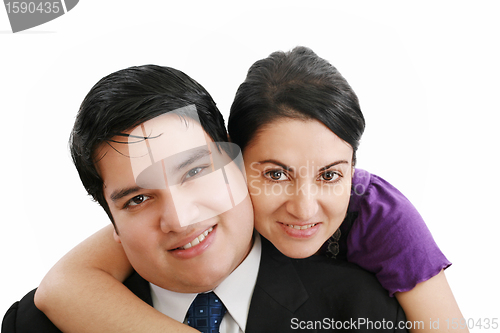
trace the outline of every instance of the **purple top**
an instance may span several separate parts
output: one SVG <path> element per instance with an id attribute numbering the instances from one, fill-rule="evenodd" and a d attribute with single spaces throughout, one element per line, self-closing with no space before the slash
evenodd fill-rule
<path id="1" fill-rule="evenodd" d="M 439 249 L 425 223 L 416 209 L 403 194 L 385 180 L 360 169 L 356 169 L 352 182 L 353 188 L 348 213 L 355 216 L 345 240 L 346 244 L 346 259 L 375 274 L 384 288 L 388 290 L 391 296 L 396 292 L 408 291 L 414 288 L 416 284 L 427 280 L 436 275 L 451 264 Z"/>

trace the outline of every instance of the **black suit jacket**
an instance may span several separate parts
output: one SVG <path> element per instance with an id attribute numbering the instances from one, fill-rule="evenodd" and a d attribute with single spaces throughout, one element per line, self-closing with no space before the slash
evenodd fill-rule
<path id="1" fill-rule="evenodd" d="M 343 261 L 331 259 L 321 256 L 315 256 L 305 259 L 292 259 L 285 256 L 268 241 L 261 236 L 263 249 L 259 272 L 253 295 L 247 321 L 246 333 L 285 332 L 296 332 L 302 330 L 309 332 L 333 331 L 378 332 L 408 332 L 404 329 L 397 329 L 398 323 L 406 320 L 404 313 L 395 298 L 388 296 L 388 292 L 380 284 L 373 274 L 366 272 L 356 265 Z M 358 325 L 364 322 L 369 325 Z M 381 325 L 385 322 L 385 328 Z"/>
<path id="2" fill-rule="evenodd" d="M 387 290 L 383 289 L 374 276 L 351 264 L 318 256 L 305 259 L 291 259 L 283 255 L 267 240 L 262 237 L 262 254 L 258 277 L 252 299 L 247 321 L 246 333 L 285 332 L 296 332 L 306 328 L 308 332 L 331 331 L 335 327 L 335 331 L 378 332 L 407 332 L 397 329 L 398 322 L 405 320 L 404 313 L 395 299 L 388 296 Z M 13 304 L 6 314 L 2 324 L 2 333 L 60 332 L 41 311 L 34 306 L 34 289 L 20 301 Z M 124 284 L 145 302 L 152 305 L 149 284 L 135 272 Z M 389 325 L 393 325 L 394 329 L 386 329 Z M 338 328 L 341 323 L 343 329 Z"/>

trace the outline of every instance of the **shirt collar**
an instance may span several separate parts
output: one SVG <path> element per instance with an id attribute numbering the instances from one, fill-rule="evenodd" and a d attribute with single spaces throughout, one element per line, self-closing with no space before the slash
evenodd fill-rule
<path id="1" fill-rule="evenodd" d="M 259 269 L 261 253 L 261 242 L 260 237 L 257 232 L 254 232 L 254 243 L 250 252 L 241 264 L 218 286 L 213 290 L 226 307 L 228 312 L 243 332 L 245 330 L 250 304 L 254 289 Z M 197 295 L 196 293 L 179 293 L 167 290 L 150 283 L 151 294 L 154 308 L 172 318 L 180 322 L 184 322 L 185 317 L 192 302 Z"/>
<path id="2" fill-rule="evenodd" d="M 261 254 L 261 242 L 260 237 L 257 232 L 254 232 L 254 244 L 250 252 L 242 263 L 218 286 L 213 290 L 222 301 L 227 308 L 228 312 L 239 326 L 243 332 L 245 329 L 251 300 L 256 282 L 259 269 Z"/>
<path id="3" fill-rule="evenodd" d="M 179 293 L 164 289 L 151 283 L 150 282 L 151 294 L 154 308 L 172 318 L 180 322 L 184 322 L 185 317 L 190 306 L 194 299 L 198 295 L 195 293 Z"/>

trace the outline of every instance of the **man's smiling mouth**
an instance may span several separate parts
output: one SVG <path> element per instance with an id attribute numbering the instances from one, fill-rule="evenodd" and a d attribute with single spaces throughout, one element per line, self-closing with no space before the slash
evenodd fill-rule
<path id="1" fill-rule="evenodd" d="M 177 248 L 178 249 L 182 250 L 186 250 L 190 248 L 198 245 L 204 241 L 206 237 L 213 229 L 213 227 L 210 227 L 210 228 L 206 230 L 197 237 L 195 238 L 190 242 L 182 246 Z"/>

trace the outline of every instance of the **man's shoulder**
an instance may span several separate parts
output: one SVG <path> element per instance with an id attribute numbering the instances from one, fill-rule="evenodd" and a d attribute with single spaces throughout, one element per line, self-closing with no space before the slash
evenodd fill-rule
<path id="1" fill-rule="evenodd" d="M 291 259 L 292 263 L 299 273 L 302 278 L 306 280 L 312 280 L 316 281 L 316 286 L 320 286 L 324 283 L 331 285 L 333 284 L 342 285 L 346 288 L 351 286 L 358 288 L 375 288 L 380 290 L 384 290 L 384 293 L 388 293 L 382 287 L 374 274 L 363 269 L 357 265 L 346 261 L 328 258 L 328 257 L 320 255 L 316 255 L 303 259 Z"/>
<path id="2" fill-rule="evenodd" d="M 344 261 L 332 259 L 322 256 L 314 256 L 306 259 L 292 259 L 292 264 L 311 298 L 319 301 L 335 303 L 339 300 L 343 300 L 343 306 L 351 305 L 355 307 L 360 304 L 358 314 L 362 314 L 366 309 L 372 307 L 384 308 L 391 311 L 397 309 L 399 305 L 394 297 L 390 297 L 388 292 L 380 283 L 374 274 L 365 270 L 354 264 Z"/>
<path id="3" fill-rule="evenodd" d="M 6 313 L 3 319 L 1 333 L 44 333 L 61 332 L 48 318 L 44 313 L 37 308 L 34 302 L 34 297 L 36 290 L 36 288 L 27 294 L 19 301 L 13 304 Z M 135 272 L 124 282 L 126 287 L 144 301 L 151 305 L 152 303 L 148 282 L 146 281 Z"/>
<path id="4" fill-rule="evenodd" d="M 287 257 L 280 252 L 267 240 L 263 237 L 262 256 L 261 265 L 277 268 L 283 265 L 291 264 L 300 276 L 302 280 L 309 281 L 314 281 L 315 287 L 321 287 L 326 284 L 326 286 L 338 283 L 346 287 L 351 285 L 357 287 L 366 286 L 384 290 L 376 278 L 375 275 L 363 269 L 357 265 L 346 261 L 333 259 L 320 255 L 315 255 L 308 258 L 300 259 L 295 259 Z"/>
<path id="5" fill-rule="evenodd" d="M 364 304 L 358 307 L 363 312 L 367 307 L 380 305 L 384 305 L 389 313 L 400 307 L 394 297 L 390 297 L 388 291 L 382 287 L 375 275 L 354 264 L 344 261 L 332 259 L 322 256 L 314 256 L 303 259 L 292 259 L 285 256 L 280 252 L 268 241 L 263 239 L 260 281 L 263 281 L 264 288 L 270 286 L 276 286 L 272 279 L 279 279 L 279 283 L 283 289 L 297 288 L 298 280 L 308 296 L 309 301 L 336 304 L 341 300 L 344 307 L 348 304 L 357 305 Z M 383 306 L 378 306 L 382 313 Z M 287 285 L 294 285 L 294 287 L 287 287 Z M 274 278 L 269 279 L 268 274 Z"/>
<path id="6" fill-rule="evenodd" d="M 390 321 L 394 324 L 405 319 L 404 314 L 398 303 L 380 284 L 374 275 L 353 264 L 320 256 L 315 256 L 304 259 L 292 259 L 283 255 L 268 241 L 262 238 L 262 255 L 257 282 L 252 300 L 247 327 L 248 332 L 295 332 L 297 328 L 310 323 L 320 323 L 320 330 L 330 328 L 332 321 L 343 323 L 357 322 L 360 318 L 375 322 Z M 353 326 L 354 330 L 361 332 L 370 332 L 370 328 Z M 406 331 L 389 328 L 383 332 Z M 264 331 L 261 327 L 268 327 Z"/>
<path id="7" fill-rule="evenodd" d="M 2 323 L 2 333 L 22 333 L 41 332 L 46 333 L 57 332 L 61 332 L 35 305 L 34 301 L 35 289 L 30 292 L 19 301 L 14 303 L 4 316 Z"/>

